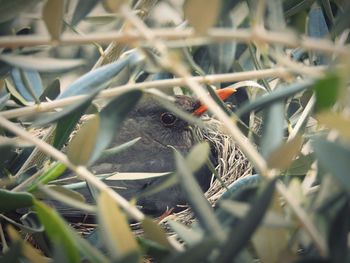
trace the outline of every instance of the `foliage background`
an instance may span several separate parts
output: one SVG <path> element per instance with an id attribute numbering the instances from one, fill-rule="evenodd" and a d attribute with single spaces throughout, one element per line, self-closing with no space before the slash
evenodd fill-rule
<path id="1" fill-rule="evenodd" d="M 46 262 L 52 260 L 62 262 L 79 262 L 83 260 L 94 262 L 139 262 L 153 259 L 163 262 L 251 262 L 256 259 L 265 262 L 348 262 L 348 253 L 350 168 L 349 65 L 349 1 L 284 0 L 248 1 L 213 0 L 161 1 L 150 0 L 126 1 L 0 0 L 0 7 L 0 128 L 0 185 L 0 237 L 3 262 Z M 120 122 L 143 93 L 154 87 L 166 94 L 180 91 L 199 97 L 222 124 L 253 166 L 257 174 L 231 186 L 213 209 L 196 189 L 191 174 L 194 167 L 201 166 L 206 161 L 207 144 L 198 144 L 187 157 L 174 153 L 178 168 L 176 173 L 186 191 L 198 223 L 188 226 L 169 219 L 168 224 L 177 237 L 167 235 L 159 224 L 147 217 L 90 173 L 86 166 L 102 154 Z M 98 221 L 97 240 L 84 239 L 55 211 L 40 201 L 44 194 L 84 210 L 97 212 Z M 53 184 L 67 166 L 99 192 L 95 206 L 84 204 L 83 199 L 73 191 Z M 231 85 L 240 89 L 233 102 L 235 111 L 217 103 L 216 98 L 207 95 L 208 90 L 225 87 Z M 140 223 L 145 234 L 137 237 L 130 229 L 126 216 Z M 93 114 L 70 141 L 71 135 L 86 114 Z M 253 128 L 255 118 L 262 120 L 262 131 L 256 134 Z M 107 128 L 102 125 L 112 120 L 116 127 Z M 110 115 L 107 108 L 115 109 Z"/>

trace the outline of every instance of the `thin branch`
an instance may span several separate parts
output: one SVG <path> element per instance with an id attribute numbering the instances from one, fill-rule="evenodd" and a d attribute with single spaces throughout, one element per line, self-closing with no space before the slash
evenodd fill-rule
<path id="1" fill-rule="evenodd" d="M 298 120 L 296 124 L 291 132 L 288 137 L 288 141 L 292 140 L 298 133 L 305 122 L 309 116 L 315 104 L 315 95 L 312 95 L 312 96 L 305 107 L 304 111 L 303 111 Z"/>
<path id="2" fill-rule="evenodd" d="M 125 47 L 127 46 L 126 43 L 122 43 L 114 40 L 113 42 L 109 43 L 109 45 L 105 50 L 102 55 L 95 64 L 93 68 L 94 69 L 117 60 Z M 138 10 L 137 15 L 141 19 L 145 19 L 148 15 L 151 10 L 158 0 L 139 0 L 133 8 L 134 10 Z M 126 28 L 125 23 L 121 26 L 120 32 L 121 32 L 125 31 L 127 27 Z"/>
<path id="3" fill-rule="evenodd" d="M 119 206 L 124 209 L 127 214 L 131 217 L 137 221 L 143 221 L 144 217 L 143 213 L 133 206 L 125 199 L 116 192 L 107 186 L 104 182 L 100 180 L 83 166 L 77 166 L 70 162 L 67 156 L 53 147 L 47 143 L 35 137 L 30 133 L 24 130 L 8 120 L 1 116 L 0 117 L 0 126 L 12 132 L 17 135 L 23 139 L 36 145 L 39 149 L 63 164 L 76 173 L 80 177 L 93 185 L 97 188 L 102 191 L 106 191 L 110 195 L 112 199 L 116 201 Z"/>
<path id="4" fill-rule="evenodd" d="M 287 78 L 294 72 L 286 68 L 281 67 L 278 68 L 259 70 L 222 74 L 216 74 L 203 76 L 189 77 L 198 83 L 205 84 L 209 84 L 238 81 L 268 78 L 270 77 Z M 0 115 L 8 119 L 17 117 L 21 117 L 54 110 L 74 103 L 85 98 L 88 95 L 77 95 L 79 96 L 74 96 L 64 99 L 56 100 L 48 102 L 43 102 L 38 105 L 32 105 L 0 112 Z M 132 83 L 108 89 L 101 92 L 97 97 L 97 99 L 104 99 L 113 97 L 134 89 L 167 88 L 177 86 L 184 86 L 187 82 L 182 78 L 173 78 L 175 79 L 170 79 L 150 81 L 139 83 Z M 313 70 L 318 73 L 322 73 L 326 68 L 322 67 L 312 67 Z"/>
<path id="5" fill-rule="evenodd" d="M 350 51 L 349 47 L 345 46 L 338 46 L 333 42 L 327 39 L 312 38 L 305 36 L 300 37 L 299 35 L 288 32 L 277 32 L 261 30 L 218 28 L 213 28 L 209 30 L 207 36 L 201 36 L 196 35 L 192 28 L 188 28 L 181 30 L 174 28 L 164 28 L 160 29 L 149 29 L 157 39 L 179 41 L 185 41 L 186 44 L 200 44 L 216 42 L 231 41 L 246 43 L 256 42 L 270 44 L 277 44 L 292 48 L 301 47 L 307 50 L 311 50 L 330 54 L 349 55 Z M 52 41 L 49 36 L 36 35 L 18 36 L 4 36 L 0 37 L 0 48 L 13 48 L 33 46 L 44 45 L 72 45 L 91 44 L 93 41 L 101 44 L 108 44 L 113 41 L 121 43 L 126 43 L 130 44 L 137 43 L 147 45 L 144 36 L 136 30 L 129 30 L 121 32 L 117 31 L 112 31 L 101 33 L 92 33 L 81 36 L 70 34 L 64 34 L 59 41 Z"/>
<path id="6" fill-rule="evenodd" d="M 179 63 L 172 63 L 169 61 L 168 67 L 177 75 L 182 77 L 188 87 L 207 105 L 209 110 L 222 122 L 235 141 L 260 174 L 269 178 L 275 177 L 275 171 L 268 169 L 267 163 L 245 136 L 241 132 L 226 113 L 222 110 L 208 94 L 204 88 L 195 80 L 192 77 L 184 66 Z M 301 209 L 299 205 L 295 203 L 285 187 L 282 183 L 278 183 L 276 187 L 277 189 L 290 205 L 303 224 L 306 230 L 314 241 L 322 256 L 323 255 L 327 255 L 327 246 L 324 240 L 307 216 L 305 212 Z M 132 24 L 139 30 L 141 34 L 146 34 L 148 31 L 144 28 L 145 26 L 141 21 Z M 147 38 L 150 42 L 154 44 L 154 47 L 163 47 L 153 35 L 148 35 Z M 123 8 L 123 12 L 126 17 L 134 16 L 131 22 L 138 20 L 127 8 Z M 168 50 L 158 50 L 158 51 L 165 52 Z M 167 54 L 162 53 L 166 57 Z"/>
<path id="7" fill-rule="evenodd" d="M 179 62 L 172 60 L 166 46 L 159 40 L 156 37 L 150 29 L 139 19 L 132 12 L 125 4 L 121 9 L 121 12 L 130 23 L 138 30 L 141 35 L 149 41 L 149 42 L 161 55 L 162 60 L 160 62 L 164 67 L 169 69 L 176 75 L 182 78 L 186 85 L 199 97 L 201 101 L 207 105 L 209 111 L 211 111 L 223 124 L 242 151 L 247 157 L 259 173 L 264 176 L 272 176 L 264 159 L 239 129 L 232 120 L 220 107 L 202 86 L 195 80 L 192 77 L 186 68 Z"/>

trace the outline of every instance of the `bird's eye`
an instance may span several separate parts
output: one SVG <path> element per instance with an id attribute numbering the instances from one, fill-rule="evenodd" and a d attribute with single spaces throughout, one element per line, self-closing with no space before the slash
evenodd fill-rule
<path id="1" fill-rule="evenodd" d="M 177 118 L 176 116 L 168 112 L 164 112 L 166 113 L 162 113 L 160 119 L 161 117 L 161 122 L 166 126 L 171 126 L 176 123 Z"/>

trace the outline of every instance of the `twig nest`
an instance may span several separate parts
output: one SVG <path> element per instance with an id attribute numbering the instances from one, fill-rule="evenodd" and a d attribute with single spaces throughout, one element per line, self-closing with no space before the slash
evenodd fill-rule
<path id="1" fill-rule="evenodd" d="M 217 174 L 221 180 L 221 182 L 213 177 L 211 184 L 205 195 L 212 206 L 215 206 L 217 201 L 226 190 L 222 183 L 228 186 L 239 178 L 251 175 L 253 170 L 250 163 L 236 144 L 230 135 L 224 132 L 222 124 L 218 120 L 208 118 L 206 121 L 208 125 L 206 129 L 195 128 L 195 132 L 199 139 L 208 141 L 217 153 L 217 164 L 215 168 Z M 190 208 L 188 206 L 185 210 L 168 216 L 161 221 L 167 229 L 166 221 L 169 219 L 177 221 L 186 225 L 191 225 L 195 220 L 194 216 Z"/>

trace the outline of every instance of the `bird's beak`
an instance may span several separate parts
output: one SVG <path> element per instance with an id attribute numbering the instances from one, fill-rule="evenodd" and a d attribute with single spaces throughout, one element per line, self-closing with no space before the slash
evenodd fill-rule
<path id="1" fill-rule="evenodd" d="M 232 94 L 236 92 L 236 89 L 228 87 L 226 88 L 220 89 L 215 91 L 219 98 L 223 101 L 224 101 L 232 95 Z M 208 108 L 206 105 L 202 104 L 200 104 L 200 105 L 195 111 L 194 109 L 193 115 L 198 116 L 200 116 L 206 112 Z"/>

